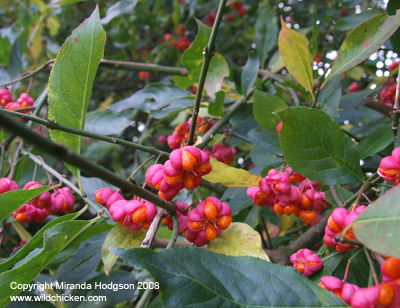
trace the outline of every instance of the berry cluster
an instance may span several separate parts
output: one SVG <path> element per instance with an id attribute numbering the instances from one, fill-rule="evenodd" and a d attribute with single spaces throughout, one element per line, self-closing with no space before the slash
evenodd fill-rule
<path id="1" fill-rule="evenodd" d="M 201 177 L 211 172 L 212 167 L 207 153 L 192 146 L 188 146 L 172 151 L 170 155 L 170 159 L 165 162 L 164 165 L 156 164 L 149 168 L 146 173 L 146 182 L 149 186 L 154 187 L 159 190 L 158 195 L 165 200 L 170 200 L 178 194 L 180 190 L 184 188 L 189 189 L 193 189 L 199 186 L 202 180 Z"/>
<path id="2" fill-rule="evenodd" d="M 28 107 L 32 107 L 34 104 L 34 99 L 30 97 L 27 93 L 22 93 L 15 103 L 8 89 L 3 89 L 1 90 L 0 91 L 0 105 L 4 106 L 6 110 L 13 110 Z M 27 110 L 22 110 L 21 113 L 26 113 L 29 111 Z"/>
<path id="3" fill-rule="evenodd" d="M 347 244 L 337 243 L 334 239 L 335 235 L 340 235 L 344 229 L 354 221 L 359 215 L 362 212 L 366 209 L 366 206 L 355 206 L 351 212 L 344 208 L 336 208 L 332 213 L 328 220 L 327 225 L 325 229 L 324 243 L 329 247 L 336 247 L 337 252 L 343 253 L 349 251 L 353 245 Z M 348 232 L 347 230 L 345 237 L 351 240 L 356 240 L 352 227 Z"/>
<path id="4" fill-rule="evenodd" d="M 127 200 L 117 192 L 109 188 L 101 188 L 95 192 L 95 199 L 99 204 L 107 207 L 113 220 L 133 231 L 137 231 L 142 228 L 148 230 L 157 212 L 155 205 L 147 201 L 136 197 L 132 200 Z"/>
<path id="5" fill-rule="evenodd" d="M 231 209 L 228 204 L 221 202 L 217 197 L 207 197 L 205 200 L 198 204 L 196 208 L 189 212 L 188 219 L 187 229 L 184 234 L 188 241 L 194 243 L 199 246 L 202 246 L 215 239 L 220 236 L 221 230 L 225 230 L 232 222 L 231 213 Z"/>
<path id="6" fill-rule="evenodd" d="M 235 149 L 223 144 L 219 143 L 216 143 L 212 148 L 212 152 L 208 151 L 206 152 L 208 153 L 210 157 L 212 157 L 216 159 L 220 162 L 224 163 L 228 165 L 231 165 L 233 161 L 236 154 L 236 150 Z"/>
<path id="7" fill-rule="evenodd" d="M 165 42 L 168 47 L 173 47 L 180 52 L 183 52 L 190 47 L 191 43 L 189 40 L 188 36 L 185 35 L 186 31 L 186 26 L 179 24 L 176 31 L 177 35 L 181 38 L 177 39 L 174 39 L 172 34 L 170 33 L 165 33 L 163 37 L 160 39 L 160 43 L 164 43 Z"/>
<path id="8" fill-rule="evenodd" d="M 361 288 L 355 285 L 345 282 L 344 282 L 337 278 L 332 276 L 325 276 L 321 278 L 320 286 L 332 292 L 354 308 L 379 308 L 384 307 L 395 308 L 400 306 L 400 259 L 393 258 L 389 258 L 381 264 L 382 282 L 377 285 L 365 288 Z"/>
<path id="9" fill-rule="evenodd" d="M 59 212 L 67 214 L 71 213 L 73 210 L 75 202 L 75 197 L 72 195 L 69 187 L 65 187 L 61 188 L 55 188 L 52 195 L 48 190 L 22 206 L 12 213 L 12 216 L 21 223 L 29 223 L 33 221 L 41 222 L 48 216 L 53 213 Z M 19 188 L 17 183 L 7 178 L 2 178 L 0 181 L 0 194 L 11 190 L 18 190 Z M 23 189 L 26 190 L 42 187 L 42 185 L 34 180 L 25 185 Z"/>
<path id="10" fill-rule="evenodd" d="M 300 249 L 299 251 L 291 255 L 290 260 L 292 263 L 294 268 L 296 269 L 305 276 L 308 277 L 312 275 L 321 269 L 323 265 L 322 261 L 317 254 L 312 253 L 312 251 L 308 249 Z"/>
<path id="11" fill-rule="evenodd" d="M 238 16 L 242 17 L 246 15 L 247 13 L 247 11 L 245 7 L 243 7 L 243 4 L 239 2 L 234 2 L 230 5 L 233 10 L 237 12 Z M 211 27 L 213 26 L 217 15 L 215 12 L 211 12 L 211 13 L 207 15 L 206 19 L 206 23 Z M 235 16 L 234 12 L 233 12 L 226 14 L 226 19 L 228 22 L 232 22 L 235 20 Z"/>
<path id="12" fill-rule="evenodd" d="M 188 121 L 183 122 L 177 125 L 175 129 L 172 134 L 167 139 L 168 145 L 172 150 L 178 149 L 188 140 L 192 118 L 190 117 Z M 196 124 L 196 128 L 200 133 L 204 133 L 206 132 L 213 126 L 214 122 L 206 118 L 206 119 L 197 118 Z"/>
<path id="13" fill-rule="evenodd" d="M 391 181 L 395 186 L 399 184 L 400 182 L 400 147 L 398 147 L 392 151 L 392 155 L 386 157 L 381 160 L 380 165 L 378 170 L 378 174 L 386 181 Z"/>
<path id="14" fill-rule="evenodd" d="M 143 81 L 144 81 L 150 78 L 155 76 L 155 73 L 151 72 L 141 71 L 139 73 L 139 79 Z"/>
<path id="15" fill-rule="evenodd" d="M 312 223 L 317 217 L 317 212 L 323 211 L 329 204 L 325 198 L 325 193 L 316 191 L 321 189 L 320 185 L 309 180 L 294 171 L 289 167 L 282 173 L 272 168 L 266 177 L 260 180 L 258 187 L 248 187 L 247 194 L 257 206 L 270 206 L 279 217 L 283 214 L 289 215 L 293 214 L 301 218 L 304 223 Z M 298 187 L 293 184 L 299 183 Z"/>
<path id="16" fill-rule="evenodd" d="M 388 108 L 392 108 L 395 99 L 396 89 L 396 82 L 394 78 L 391 78 L 389 81 L 382 85 L 382 89 L 379 95 L 380 101 L 379 99 L 379 103 L 388 107 Z"/>

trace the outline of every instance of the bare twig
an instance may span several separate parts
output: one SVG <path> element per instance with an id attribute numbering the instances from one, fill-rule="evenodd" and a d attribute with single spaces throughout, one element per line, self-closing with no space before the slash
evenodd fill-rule
<path id="1" fill-rule="evenodd" d="M 151 224 L 146 236 L 141 245 L 141 248 L 150 248 L 154 239 L 156 233 L 163 218 L 167 216 L 168 216 L 168 214 L 165 210 L 161 208 L 157 208 L 157 213 L 152 223 Z"/>

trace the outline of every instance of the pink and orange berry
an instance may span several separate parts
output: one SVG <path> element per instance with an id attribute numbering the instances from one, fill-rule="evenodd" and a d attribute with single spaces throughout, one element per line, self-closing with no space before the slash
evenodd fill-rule
<path id="1" fill-rule="evenodd" d="M 395 308 L 400 307 L 400 259 L 391 257 L 384 261 L 381 265 L 382 279 L 381 283 L 365 288 L 361 288 L 355 285 L 343 281 L 333 276 L 323 276 L 319 285 L 325 289 L 332 292 L 343 300 L 346 304 L 350 305 L 354 308 Z"/>
<path id="2" fill-rule="evenodd" d="M 194 243 L 199 246 L 203 246 L 204 245 L 220 236 L 221 230 L 225 230 L 232 222 L 231 212 L 232 213 L 231 209 L 228 204 L 221 202 L 217 197 L 208 197 L 202 202 L 198 204 L 196 208 L 189 212 L 187 230 L 183 233 L 188 241 Z"/>
<path id="3" fill-rule="evenodd" d="M 400 147 L 398 147 L 392 151 L 392 155 L 386 157 L 381 160 L 380 165 L 378 170 L 378 174 L 386 181 L 391 181 L 395 186 L 399 184 L 400 180 Z"/>
<path id="4" fill-rule="evenodd" d="M 323 211 L 329 204 L 325 198 L 325 193 L 316 191 L 322 188 L 320 185 L 309 180 L 300 174 L 295 172 L 288 166 L 283 173 L 271 168 L 266 177 L 260 180 L 258 187 L 248 187 L 247 194 L 257 206 L 269 206 L 279 216 L 284 214 L 289 215 L 293 214 L 301 218 L 302 221 L 308 224 L 314 221 L 317 217 L 317 212 Z M 294 186 L 297 182 L 299 186 Z"/>
<path id="5" fill-rule="evenodd" d="M 322 261 L 317 254 L 312 253 L 312 251 L 308 249 L 300 249 L 299 251 L 291 255 L 290 260 L 293 265 L 293 268 L 297 269 L 297 270 L 305 276 L 308 277 L 312 275 L 321 269 L 323 265 Z"/>
<path id="6" fill-rule="evenodd" d="M 165 200 L 170 200 L 174 197 L 184 188 L 189 189 L 193 189 L 199 186 L 201 182 L 201 177 L 211 172 L 212 167 L 207 153 L 192 146 L 188 146 L 172 151 L 170 155 L 170 159 L 165 162 L 164 165 L 157 164 L 150 167 L 146 173 L 146 182 L 149 186 L 154 187 L 159 190 L 158 195 Z"/>
<path id="7" fill-rule="evenodd" d="M 21 223 L 29 223 L 33 221 L 41 222 L 49 215 L 56 212 L 71 213 L 75 204 L 75 198 L 72 194 L 70 188 L 65 187 L 63 188 L 55 188 L 53 195 L 48 191 L 41 194 L 19 208 L 11 214 L 15 219 Z M 10 191 L 17 190 L 19 189 L 18 184 L 8 178 L 0 178 L 0 194 Z M 40 183 L 35 181 L 31 181 L 24 186 L 23 190 L 28 190 L 43 187 Z"/>
<path id="8" fill-rule="evenodd" d="M 351 212 L 344 208 L 336 208 L 332 213 L 328 220 L 327 225 L 325 229 L 324 243 L 329 247 L 336 247 L 337 252 L 343 253 L 349 251 L 354 245 L 348 244 L 337 243 L 333 238 L 337 235 L 341 235 L 342 231 L 354 221 L 366 208 L 366 206 L 355 206 Z M 353 229 L 352 228 L 348 230 L 345 236 L 348 239 L 352 240 L 356 240 Z"/>

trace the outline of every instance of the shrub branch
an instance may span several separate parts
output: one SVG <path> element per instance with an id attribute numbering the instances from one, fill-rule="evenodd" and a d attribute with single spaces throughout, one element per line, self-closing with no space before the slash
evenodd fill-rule
<path id="1" fill-rule="evenodd" d="M 2 112 L 0 112 L 0 122 L 2 126 L 23 138 L 26 142 L 39 147 L 54 157 L 78 168 L 93 176 L 97 177 L 107 182 L 139 197 L 147 200 L 171 213 L 173 213 L 175 207 L 173 202 L 165 201 L 149 191 L 134 184 L 120 177 L 109 170 L 101 166 L 96 164 L 85 158 L 73 152 L 62 145 L 59 145 L 40 135 L 30 130 L 23 124 L 7 116 Z"/>

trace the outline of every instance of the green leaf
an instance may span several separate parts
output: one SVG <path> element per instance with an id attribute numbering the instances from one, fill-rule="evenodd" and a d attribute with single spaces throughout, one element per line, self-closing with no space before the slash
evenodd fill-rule
<path id="1" fill-rule="evenodd" d="M 43 234 L 49 229 L 58 224 L 63 222 L 73 220 L 81 214 L 78 212 L 72 214 L 61 216 L 49 222 L 31 238 L 31 240 L 20 248 L 5 261 L 0 264 L 0 272 L 3 272 L 11 268 L 18 262 L 26 257 L 29 253 L 38 248 L 42 247 L 43 241 Z"/>
<path id="2" fill-rule="evenodd" d="M 387 6 L 387 11 L 390 16 L 395 15 L 397 10 L 398 9 L 400 8 L 400 4 L 398 0 L 389 0 Z"/>
<path id="3" fill-rule="evenodd" d="M 254 51 L 250 51 L 248 57 L 248 59 L 243 69 L 241 77 L 242 92 L 244 96 L 247 96 L 247 92 L 248 92 L 250 88 L 252 88 L 257 78 L 259 66 L 260 66 L 260 60 L 256 53 Z"/>
<path id="4" fill-rule="evenodd" d="M 338 186 L 336 186 L 336 190 L 342 202 L 343 202 L 353 196 L 353 193 L 350 191 L 342 187 Z M 336 202 L 332 195 L 332 193 L 330 189 L 329 188 L 326 192 L 325 190 L 325 197 L 328 202 L 333 205 L 336 205 Z"/>
<path id="5" fill-rule="evenodd" d="M 279 50 L 282 56 L 285 65 L 287 69 L 299 83 L 301 85 L 308 90 L 314 99 L 313 88 L 313 83 L 314 85 L 311 63 L 312 63 L 312 58 L 308 46 L 308 39 L 303 35 L 287 27 L 281 16 L 281 23 L 282 27 L 278 39 Z"/>
<path id="6" fill-rule="evenodd" d="M 286 231 L 290 229 L 293 225 L 296 219 L 296 216 L 293 214 L 289 215 L 291 216 L 286 215 L 282 215 L 281 218 L 281 223 L 279 227 L 279 236 L 281 236 L 285 235 Z"/>
<path id="7" fill-rule="evenodd" d="M 117 135 L 121 133 L 130 125 L 132 121 L 120 115 L 114 113 L 110 111 L 102 110 L 90 112 L 87 115 L 85 125 L 85 130 L 93 133 L 105 135 Z"/>
<path id="8" fill-rule="evenodd" d="M 241 210 L 253 205 L 253 203 L 251 199 L 247 196 L 247 188 L 239 187 L 233 187 L 227 189 L 221 199 L 221 201 L 222 201 L 228 204 L 231 208 L 232 212 L 232 216 L 237 215 Z"/>
<path id="9" fill-rule="evenodd" d="M 225 230 L 221 231 L 221 236 L 212 241 L 208 245 L 208 250 L 230 256 L 250 256 L 259 258 L 263 260 L 269 261 L 269 258 L 263 250 L 261 244 L 261 237 L 259 233 L 254 230 L 248 225 L 244 223 L 237 222 L 232 224 Z"/>
<path id="10" fill-rule="evenodd" d="M 124 248 L 126 249 L 131 248 L 140 247 L 143 240 L 144 240 L 147 230 L 141 229 L 138 231 L 132 231 L 127 228 L 122 226 L 118 224 L 110 231 L 105 240 L 101 249 L 102 253 L 102 258 L 104 266 L 104 271 L 108 276 L 112 268 L 118 258 L 115 254 L 110 251 L 110 247 L 117 248 Z"/>
<path id="11" fill-rule="evenodd" d="M 211 29 L 199 20 L 195 19 L 198 26 L 198 33 L 195 40 L 182 56 L 181 61 L 182 65 L 188 70 L 188 79 L 194 82 L 198 82 L 203 61 L 203 50 L 205 46 L 207 46 L 211 33 Z M 215 93 L 221 90 L 221 85 L 224 77 L 229 76 L 229 67 L 224 57 L 218 53 L 215 53 L 210 62 L 205 83 L 205 88 L 207 93 L 211 98 L 215 98 Z"/>
<path id="12" fill-rule="evenodd" d="M 323 268 L 311 276 L 310 279 L 317 284 L 318 284 L 323 276 L 331 276 L 332 274 L 339 265 L 342 260 L 343 260 L 344 256 L 344 254 L 335 251 L 326 257 L 322 259 L 323 264 Z"/>
<path id="13" fill-rule="evenodd" d="M 355 66 L 369 57 L 373 53 L 379 49 L 392 34 L 396 31 L 400 24 L 400 13 L 398 13 L 394 16 L 389 17 L 386 13 L 382 13 L 366 21 L 353 30 L 348 36 L 342 44 L 339 50 L 337 57 L 334 62 L 330 73 L 325 82 L 330 78 L 336 75 L 338 75 Z"/>
<path id="14" fill-rule="evenodd" d="M 49 262 L 81 233 L 85 231 L 93 222 L 91 221 L 68 221 L 59 224 L 45 231 L 44 236 L 44 244 L 43 248 L 38 248 L 33 251 L 23 260 L 17 264 L 11 269 L 0 274 L 0 287 L 2 291 L 0 295 L 0 306 L 5 306 L 10 300 L 10 296 L 19 294 L 22 290 L 10 288 L 11 282 L 15 282 L 18 284 L 28 284 L 46 267 Z"/>
<path id="15" fill-rule="evenodd" d="M 275 45 L 276 40 L 278 33 L 278 27 L 276 18 L 274 16 L 270 6 L 268 2 L 264 2 L 264 6 L 257 19 L 255 25 L 255 32 L 254 42 L 256 46 L 255 49 L 260 59 L 261 65 L 263 67 L 268 54 L 272 49 Z"/>
<path id="16" fill-rule="evenodd" d="M 260 126 L 267 129 L 272 133 L 277 134 L 276 128 L 280 121 L 279 117 L 272 112 L 282 110 L 288 108 L 288 107 L 284 100 L 283 100 L 277 96 L 255 89 L 254 93 L 253 114 L 255 119 Z"/>
<path id="17" fill-rule="evenodd" d="M 397 29 L 394 34 L 390 37 L 390 41 L 394 51 L 399 54 L 400 50 L 400 30 L 398 29 Z M 387 11 L 389 15 L 395 15 L 397 10 L 400 9 L 400 2 L 396 0 L 389 0 L 388 4 L 387 5 Z"/>
<path id="18" fill-rule="evenodd" d="M 254 164 L 262 166 L 262 165 L 266 165 L 275 166 L 283 162 L 282 157 L 278 157 L 276 154 L 283 152 L 281 149 L 278 135 L 264 129 L 253 129 L 248 132 L 248 137 L 253 145 L 253 147 L 249 155 L 252 160 Z"/>
<path id="19" fill-rule="evenodd" d="M 313 181 L 321 184 L 332 185 L 346 184 L 363 181 L 363 176 L 361 171 L 358 153 L 350 138 L 341 129 L 339 125 L 335 122 L 324 112 L 316 109 L 312 109 L 304 107 L 294 107 L 276 113 L 281 117 L 283 124 L 280 134 L 280 141 L 284 157 L 288 164 L 296 171 Z"/>
<path id="20" fill-rule="evenodd" d="M 45 186 L 29 190 L 16 190 L 10 191 L 0 194 L 0 221 L 4 220 L 8 216 L 20 207 L 27 203 L 44 192 L 51 190 L 54 187 Z"/>
<path id="21" fill-rule="evenodd" d="M 377 87 L 377 89 L 361 91 L 362 92 L 351 93 L 341 96 L 339 106 L 340 109 L 353 108 L 359 106 L 359 105 L 363 105 L 368 102 L 370 96 L 378 91 L 379 87 Z"/>
<path id="22" fill-rule="evenodd" d="M 215 93 L 221 91 L 222 87 L 222 83 L 224 78 L 229 76 L 230 73 L 228 64 L 224 57 L 218 53 L 215 53 L 210 62 L 205 82 L 204 87 L 209 97 L 215 98 Z"/>
<path id="23" fill-rule="evenodd" d="M 366 137 L 361 140 L 357 147 L 359 153 L 360 159 L 362 159 L 368 156 L 379 152 L 387 147 L 393 140 L 392 124 L 388 124 L 376 130 L 372 133 Z"/>
<path id="24" fill-rule="evenodd" d="M 122 0 L 117 2 L 108 8 L 105 17 L 101 19 L 101 24 L 105 24 L 109 23 L 112 19 L 118 16 L 125 14 L 130 14 L 134 13 L 134 10 L 138 1 L 139 0 Z"/>
<path id="25" fill-rule="evenodd" d="M 193 105 L 193 95 L 177 86 L 172 84 L 154 83 L 135 93 L 131 96 L 107 107 L 107 109 L 118 113 L 124 110 L 135 108 L 147 113 L 163 109 L 167 114 L 180 109 L 183 109 Z M 178 102 L 183 102 L 183 106 L 180 106 L 178 109 L 174 108 L 174 104 L 180 103 Z M 153 115 L 157 118 L 161 118 L 166 115 L 164 112 L 161 116 Z"/>
<path id="26" fill-rule="evenodd" d="M 339 117 L 338 108 L 340 101 L 342 89 L 340 82 L 339 83 L 340 78 L 338 75 L 337 77 L 330 79 L 325 86 L 318 95 L 317 102 L 323 103 L 320 109 L 326 112 L 331 118 Z"/>
<path id="27" fill-rule="evenodd" d="M 228 187 L 243 187 L 258 186 L 259 181 L 261 180 L 261 176 L 255 175 L 243 169 L 235 168 L 227 165 L 218 161 L 214 158 L 210 157 L 210 161 L 212 165 L 212 172 L 202 178 L 206 180 L 213 183 L 220 183 Z"/>
<path id="28" fill-rule="evenodd" d="M 352 224 L 357 240 L 364 244 L 369 249 L 384 255 L 400 258 L 400 248 L 398 235 L 400 232 L 400 187 L 398 186 L 393 188 L 374 202 L 363 212 L 359 216 Z"/>
<path id="29" fill-rule="evenodd" d="M 165 307 L 172 307 L 178 303 L 180 307 L 204 306 L 206 302 L 207 307 L 272 307 L 276 306 L 285 307 L 347 307 L 344 303 L 332 293 L 319 287 L 291 267 L 280 266 L 255 257 L 237 257 L 227 256 L 196 248 L 181 247 L 154 252 L 148 249 L 133 249 L 127 250 L 113 249 L 114 253 L 136 268 L 147 269 L 156 281 L 160 283 L 161 298 Z"/>
<path id="30" fill-rule="evenodd" d="M 313 59 L 315 59 L 315 57 L 318 51 L 318 47 L 319 35 L 320 31 L 317 22 L 318 18 L 317 17 L 317 9 L 315 4 L 314 4 L 313 23 L 313 31 L 312 36 L 310 40 L 308 48 L 309 48 L 312 60 Z"/>
<path id="31" fill-rule="evenodd" d="M 12 46 L 12 45 L 8 37 L 6 36 L 3 37 L 0 32 L 0 44 L 2 47 L 0 50 L 0 64 L 5 65 L 7 65 L 10 57 Z"/>
<path id="32" fill-rule="evenodd" d="M 395 144 L 394 148 L 396 148 L 400 146 L 400 128 L 398 128 L 396 136 Z"/>
<path id="33" fill-rule="evenodd" d="M 351 262 L 350 269 L 347 276 L 347 282 L 354 284 L 362 288 L 369 286 L 368 282 L 369 278 L 370 267 L 368 261 L 364 252 L 359 249 L 353 249 L 348 252 L 344 254 L 344 257 L 333 273 L 334 276 L 342 280 L 346 271 L 349 259 L 355 255 L 358 251 L 358 254 L 353 258 Z"/>
<path id="34" fill-rule="evenodd" d="M 59 52 L 53 66 L 49 81 L 49 92 L 48 96 L 49 104 L 49 118 L 60 124 L 83 130 L 84 128 L 86 111 L 91 97 L 93 81 L 99 64 L 103 56 L 105 39 L 105 33 L 100 23 L 98 6 L 92 15 L 87 19 L 76 29 L 72 33 L 67 39 Z M 80 153 L 82 136 L 80 136 L 56 130 L 50 130 L 51 137 L 54 141 L 67 147 L 77 153 Z M 80 182 L 80 169 L 67 164 L 68 168 Z"/>
<path id="35" fill-rule="evenodd" d="M 362 12 L 358 14 L 353 14 L 350 16 L 340 18 L 334 26 L 336 30 L 345 32 L 346 31 L 352 30 L 358 26 L 362 23 L 375 16 L 384 12 L 380 9 L 370 9 Z"/>
<path id="36" fill-rule="evenodd" d="M 190 86 L 194 84 L 195 83 L 187 78 L 189 77 L 183 76 L 175 75 L 171 77 L 171 80 L 179 87 L 183 89 L 186 89 L 190 87 Z"/>
<path id="37" fill-rule="evenodd" d="M 208 107 L 208 112 L 210 115 L 219 116 L 223 116 L 224 114 L 224 109 L 225 93 L 224 91 L 220 91 L 215 93 L 215 99 L 214 103 L 210 103 Z"/>
<path id="38" fill-rule="evenodd" d="M 252 228 L 255 228 L 259 223 L 259 214 L 261 207 L 254 205 L 250 208 L 250 210 L 246 218 L 244 221 L 244 223 L 248 225 Z"/>
<path id="39" fill-rule="evenodd" d="M 69 258 L 58 266 L 56 274 L 52 276 L 52 280 L 62 281 L 68 283 L 77 283 L 82 280 L 93 271 L 97 268 L 101 260 L 101 248 L 109 230 L 113 227 L 109 224 L 96 224 L 88 228 L 85 233 L 90 234 L 90 238 L 78 244 L 79 246 L 74 252 L 69 254 Z M 69 245 L 72 246 L 73 242 Z"/>

